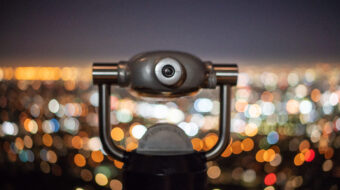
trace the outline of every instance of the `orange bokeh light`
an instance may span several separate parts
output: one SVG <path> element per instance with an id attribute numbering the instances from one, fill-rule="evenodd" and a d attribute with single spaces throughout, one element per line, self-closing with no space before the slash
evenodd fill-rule
<path id="1" fill-rule="evenodd" d="M 75 165 L 77 165 L 79 167 L 84 167 L 86 164 L 86 160 L 84 156 L 78 153 L 78 155 L 77 153 L 74 157 L 74 161 Z"/>
<path id="2" fill-rule="evenodd" d="M 72 139 L 72 146 L 77 149 L 81 149 L 83 146 L 83 141 L 81 137 L 79 136 L 74 136 Z"/>
<path id="3" fill-rule="evenodd" d="M 94 151 L 91 153 L 91 157 L 93 161 L 99 163 L 103 161 L 104 160 L 104 156 L 101 151 Z"/>
<path id="4" fill-rule="evenodd" d="M 114 160 L 114 164 L 117 168 L 121 169 L 123 167 L 124 163 L 117 160 Z"/>
<path id="5" fill-rule="evenodd" d="M 53 142 L 52 136 L 48 134 L 44 134 L 42 138 L 42 141 L 44 145 L 48 147 L 52 146 Z"/>
<path id="6" fill-rule="evenodd" d="M 269 149 L 265 151 L 263 155 L 263 160 L 267 162 L 272 162 L 270 161 L 274 160 L 275 156 L 275 151 L 273 149 Z"/>
<path id="7" fill-rule="evenodd" d="M 308 150 L 310 148 L 310 144 L 308 140 L 304 140 L 300 143 L 299 148 L 300 152 L 304 152 Z"/>
<path id="8" fill-rule="evenodd" d="M 220 155 L 223 157 L 229 157 L 232 153 L 232 149 L 230 145 L 226 148 L 226 150 Z"/>
<path id="9" fill-rule="evenodd" d="M 303 153 L 301 153 L 297 154 L 294 158 L 294 163 L 296 166 L 300 166 L 304 163 L 305 159 L 305 157 Z"/>
<path id="10" fill-rule="evenodd" d="M 251 138 L 247 138 L 243 140 L 241 146 L 243 151 L 251 151 L 254 147 L 254 143 L 252 139 Z"/>
<path id="11" fill-rule="evenodd" d="M 202 150 L 202 149 L 204 145 L 203 141 L 201 139 L 197 138 L 193 138 L 192 140 L 191 138 L 191 142 L 194 150 L 198 151 Z"/>
<path id="12" fill-rule="evenodd" d="M 320 90 L 316 89 L 313 89 L 311 93 L 311 99 L 315 102 L 316 102 L 320 101 L 321 95 Z"/>
<path id="13" fill-rule="evenodd" d="M 260 150 L 256 153 L 256 160 L 259 162 L 264 162 L 263 156 L 266 151 L 262 149 Z"/>
<path id="14" fill-rule="evenodd" d="M 206 151 L 209 150 L 216 144 L 218 140 L 218 136 L 214 133 L 209 133 L 208 135 L 204 137 L 203 141 L 204 143 L 204 147 L 202 148 Z"/>
<path id="15" fill-rule="evenodd" d="M 117 127 L 116 127 L 112 129 L 111 132 L 111 138 L 116 141 L 121 141 L 124 137 L 124 132 L 121 128 Z"/>
<path id="16" fill-rule="evenodd" d="M 238 154 L 242 153 L 242 149 L 241 145 L 242 147 L 241 143 L 242 144 L 240 141 L 236 141 L 232 143 L 231 146 L 233 154 Z"/>

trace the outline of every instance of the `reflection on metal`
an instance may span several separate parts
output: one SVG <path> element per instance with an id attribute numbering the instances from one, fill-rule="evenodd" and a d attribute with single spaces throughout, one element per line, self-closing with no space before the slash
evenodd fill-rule
<path id="1" fill-rule="evenodd" d="M 231 93 L 231 89 L 229 85 L 220 85 L 220 121 L 219 126 L 220 124 L 219 131 L 219 139 L 217 143 L 212 149 L 207 152 L 206 153 L 206 158 L 207 160 L 211 160 L 219 156 L 226 148 L 229 142 L 230 134 L 230 119 L 231 115 L 230 113 Z"/>
<path id="2" fill-rule="evenodd" d="M 216 74 L 217 83 L 218 85 L 225 84 L 232 85 L 236 85 L 237 81 L 238 73 L 238 68 L 236 64 L 215 64 L 214 63 L 213 68 Z"/>
<path id="3" fill-rule="evenodd" d="M 124 151 L 116 146 L 115 145 L 112 140 L 110 135 L 111 133 L 110 112 L 110 85 L 106 84 L 100 84 L 99 87 L 99 123 L 100 137 L 102 141 L 103 148 L 107 154 L 116 159 L 120 161 L 123 161 L 124 157 L 125 151 Z"/>

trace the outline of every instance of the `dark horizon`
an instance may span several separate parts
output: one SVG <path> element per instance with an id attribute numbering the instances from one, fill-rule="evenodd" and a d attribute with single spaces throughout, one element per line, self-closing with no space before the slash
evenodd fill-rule
<path id="1" fill-rule="evenodd" d="M 122 59 L 126 60 L 138 53 L 153 50 L 177 50 L 191 53 L 205 60 L 210 60 L 218 62 L 236 62 L 241 65 L 264 64 L 304 64 L 327 63 L 340 63 L 340 3 L 333 1 L 312 2 L 308 1 L 286 1 L 282 2 L 264 1 L 255 2 L 251 1 L 218 1 L 214 2 L 196 1 L 151 1 L 145 2 L 117 1 L 113 2 L 108 0 L 96 1 L 83 0 L 69 1 L 32 1 L 26 2 L 5 0 L 0 3 L 1 7 L 0 56 L 0 65 L 13 65 L 17 66 L 42 65 L 61 66 L 65 65 L 84 66 L 88 65 L 95 61 L 117 61 Z"/>

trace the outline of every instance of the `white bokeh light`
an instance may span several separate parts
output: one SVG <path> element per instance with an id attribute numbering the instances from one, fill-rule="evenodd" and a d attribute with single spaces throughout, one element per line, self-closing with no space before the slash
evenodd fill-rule
<path id="1" fill-rule="evenodd" d="M 197 112 L 208 113 L 206 112 L 211 112 L 211 111 L 213 108 L 213 103 L 210 99 L 204 98 L 201 98 L 197 99 L 194 103 L 194 108 Z"/>
<path id="2" fill-rule="evenodd" d="M 180 122 L 178 126 L 189 136 L 193 136 L 197 135 L 197 134 L 199 131 L 199 127 L 197 126 L 198 125 L 192 122 L 189 123 L 185 122 Z"/>
<path id="3" fill-rule="evenodd" d="M 55 113 L 57 113 L 59 109 L 59 104 L 57 100 L 55 99 L 51 99 L 53 100 L 50 100 L 48 104 L 48 109 L 49 107 L 50 112 Z"/>
<path id="4" fill-rule="evenodd" d="M 300 103 L 299 108 L 300 112 L 303 114 L 309 114 L 312 110 L 313 106 L 311 102 L 312 101 L 306 100 L 304 100 Z"/>
<path id="5" fill-rule="evenodd" d="M 142 138 L 145 133 L 147 130 L 147 128 L 143 125 L 136 125 L 134 126 L 133 127 L 131 131 L 132 135 L 132 136 L 136 138 L 137 139 L 138 139 Z"/>

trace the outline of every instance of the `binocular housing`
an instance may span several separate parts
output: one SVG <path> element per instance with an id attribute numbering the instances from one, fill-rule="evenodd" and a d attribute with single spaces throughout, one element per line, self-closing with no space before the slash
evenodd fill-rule
<path id="1" fill-rule="evenodd" d="M 129 86 L 141 96 L 155 96 L 168 98 L 189 95 L 196 92 L 202 88 L 207 88 L 214 89 L 217 85 L 226 84 L 232 86 L 236 84 L 238 72 L 237 64 L 213 64 L 210 62 L 204 62 L 192 55 L 186 53 L 170 51 L 158 51 L 156 52 L 150 52 L 137 55 L 130 60 L 117 63 L 93 63 L 93 82 L 96 84 L 114 84 L 123 87 Z"/>
<path id="2" fill-rule="evenodd" d="M 231 87 L 237 84 L 238 68 L 236 64 L 214 64 L 210 62 L 205 62 L 194 56 L 186 53 L 171 51 L 156 51 L 139 54 L 128 61 L 123 61 L 116 63 L 93 63 L 93 81 L 99 88 L 99 132 L 103 147 L 106 153 L 110 156 L 125 163 L 123 170 L 123 179 L 124 189 L 146 189 L 189 190 L 207 189 L 206 170 L 205 161 L 217 158 L 226 148 L 229 142 L 230 130 Z M 117 85 L 121 87 L 128 87 L 141 96 L 163 98 L 171 98 L 183 96 L 193 95 L 203 88 L 213 89 L 219 86 L 220 96 L 220 108 L 219 137 L 217 142 L 214 147 L 206 152 L 195 152 L 193 149 L 189 139 L 180 128 L 173 124 L 167 123 L 159 123 L 149 128 L 140 141 L 139 146 L 136 151 L 128 152 L 116 146 L 111 139 L 110 104 L 110 89 L 111 85 Z"/>

